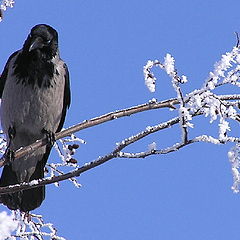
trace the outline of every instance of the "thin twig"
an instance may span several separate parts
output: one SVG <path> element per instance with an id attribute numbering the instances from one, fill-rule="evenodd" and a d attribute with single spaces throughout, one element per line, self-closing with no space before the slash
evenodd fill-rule
<path id="1" fill-rule="evenodd" d="M 236 37 L 237 41 L 236 46 L 238 49 L 239 45 L 239 33 L 237 32 L 235 32 Z"/>
<path id="2" fill-rule="evenodd" d="M 229 142 L 233 142 L 237 143 L 240 142 L 240 138 L 229 137 L 224 140 L 226 141 L 221 141 L 218 139 L 205 135 L 201 135 L 185 142 L 177 143 L 171 146 L 172 147 L 163 148 L 165 149 L 155 150 L 155 149 L 143 152 L 133 153 L 123 152 L 119 152 L 118 157 L 123 158 L 132 158 L 130 159 L 139 158 L 143 158 L 147 157 L 151 155 L 155 155 L 166 154 L 176 151 L 190 144 L 196 143 L 199 142 L 211 143 L 218 144 L 223 144 Z"/>

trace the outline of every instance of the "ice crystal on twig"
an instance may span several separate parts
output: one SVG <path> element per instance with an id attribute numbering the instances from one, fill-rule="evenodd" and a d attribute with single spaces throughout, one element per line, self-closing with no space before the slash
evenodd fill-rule
<path id="1" fill-rule="evenodd" d="M 144 75 L 145 83 L 150 92 L 155 92 L 155 83 L 156 79 L 152 73 L 151 73 L 150 69 L 154 66 L 154 62 L 149 60 L 145 66 L 144 65 L 143 71 Z"/>
<path id="2" fill-rule="evenodd" d="M 164 59 L 164 63 L 163 63 L 166 73 L 171 76 L 174 76 L 174 70 L 175 72 L 174 64 L 175 60 L 170 54 L 166 54 L 165 58 Z"/>
<path id="3" fill-rule="evenodd" d="M 239 142 L 239 137 L 232 137 L 228 136 L 231 130 L 230 119 L 240 121 L 239 110 L 239 102 L 223 100 L 217 94 L 212 91 L 217 88 L 224 85 L 229 84 L 240 87 L 240 51 L 239 47 L 234 47 L 231 51 L 222 55 L 221 59 L 214 64 L 214 69 L 209 74 L 209 76 L 202 88 L 191 92 L 185 95 L 182 93 L 181 84 L 187 82 L 187 78 L 185 75 L 179 76 L 175 67 L 175 59 L 169 54 L 166 55 L 162 64 L 159 60 L 153 61 L 149 61 L 144 68 L 145 83 L 150 76 L 149 82 L 154 80 L 154 90 L 157 80 L 150 69 L 154 66 L 158 66 L 170 76 L 173 88 L 176 92 L 179 103 L 178 113 L 180 126 L 182 130 L 182 142 L 175 144 L 167 149 L 157 150 L 151 153 L 145 152 L 133 154 L 129 153 L 122 153 L 122 157 L 124 156 L 132 158 L 137 157 L 144 157 L 150 154 L 157 154 L 168 153 L 176 150 L 187 144 L 200 141 L 216 144 L 231 142 Z M 193 115 L 198 113 L 210 118 L 210 123 L 219 120 L 218 129 L 218 136 L 214 137 L 206 135 L 199 136 L 191 140 L 188 139 L 188 127 L 195 127 L 191 122 Z M 232 169 L 234 181 L 233 188 L 234 192 L 239 192 L 238 187 L 240 180 L 238 169 L 239 167 L 239 159 L 238 155 L 239 151 L 239 145 L 229 152 L 229 158 L 233 165 Z M 148 129 L 152 128 L 150 125 Z"/>
<path id="4" fill-rule="evenodd" d="M 8 9 L 6 8 L 11 8 L 13 7 L 15 2 L 13 1 L 15 0 L 2 0 L 0 6 L 0 22 L 2 21 L 3 17 L 3 11 L 5 11 Z"/>
<path id="5" fill-rule="evenodd" d="M 15 240 L 19 239 L 24 240 L 47 240 L 45 239 L 54 240 L 64 240 L 66 239 L 62 237 L 58 237 L 56 228 L 50 223 L 45 223 L 42 216 L 40 215 L 29 213 L 25 213 L 18 211 L 12 211 L 11 222 L 12 227 L 11 234 L 13 235 L 9 236 L 9 235 L 4 238 L 3 239 L 1 234 L 0 236 L 0 240 Z"/>
<path id="6" fill-rule="evenodd" d="M 155 151 L 157 149 L 157 145 L 156 142 L 152 142 L 152 143 L 148 145 L 148 150 L 151 151 Z"/>
<path id="7" fill-rule="evenodd" d="M 7 143 L 3 133 L 4 132 L 0 130 L 0 154 L 4 154 L 6 150 L 7 146 Z"/>
<path id="8" fill-rule="evenodd" d="M 239 171 L 240 161 L 240 147 L 239 143 L 237 144 L 233 148 L 232 147 L 228 153 L 228 157 L 231 164 L 232 169 L 233 181 L 232 189 L 234 193 L 239 193 L 240 175 Z"/>
<path id="9" fill-rule="evenodd" d="M 16 220 L 14 220 L 14 214 L 8 215 L 6 211 L 2 211 L 4 212 L 0 212 L 0 240 L 9 239 L 10 239 L 12 232 L 13 232 L 17 229 L 18 225 L 18 221 Z"/>
<path id="10" fill-rule="evenodd" d="M 64 170 L 67 166 L 67 169 L 72 168 L 78 168 L 79 166 L 76 159 L 74 158 L 73 157 L 76 151 L 79 147 L 79 144 L 76 143 L 85 144 L 85 141 L 79 138 L 77 138 L 73 133 L 69 138 L 65 138 L 61 139 L 54 145 L 57 152 L 62 162 L 54 163 L 47 163 L 46 165 L 48 168 L 47 172 L 49 172 L 51 178 L 52 177 L 62 175 L 66 172 Z M 78 183 L 76 178 L 69 178 L 69 182 L 70 181 L 77 187 L 81 187 L 81 184 Z M 55 182 L 57 183 L 53 183 L 58 187 L 59 183 Z"/>

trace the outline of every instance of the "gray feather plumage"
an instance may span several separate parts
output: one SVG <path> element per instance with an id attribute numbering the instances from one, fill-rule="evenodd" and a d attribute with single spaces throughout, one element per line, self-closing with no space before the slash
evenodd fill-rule
<path id="1" fill-rule="evenodd" d="M 37 86 L 25 85 L 17 82 L 16 76 L 13 73 L 14 67 L 12 66 L 18 55 L 15 56 L 10 63 L 9 68 L 10 70 L 8 74 L 3 93 L 1 107 L 1 121 L 4 133 L 8 132 L 9 127 L 14 127 L 16 130 L 16 134 L 10 147 L 11 150 L 16 150 L 23 146 L 29 145 L 35 141 L 44 137 L 45 136 L 42 129 L 55 133 L 60 122 L 62 113 L 64 92 L 65 79 L 64 74 L 65 74 L 64 63 L 57 54 L 52 61 L 56 67 L 59 74 L 57 76 L 56 72 L 51 80 L 52 87 L 46 88 L 40 88 Z M 30 177 L 34 171 L 37 161 L 41 160 L 42 156 L 46 152 L 46 147 L 44 147 L 33 153 L 32 160 L 29 160 L 29 155 L 23 158 L 17 159 L 12 163 L 13 169 L 15 171 L 20 182 L 29 181 Z"/>

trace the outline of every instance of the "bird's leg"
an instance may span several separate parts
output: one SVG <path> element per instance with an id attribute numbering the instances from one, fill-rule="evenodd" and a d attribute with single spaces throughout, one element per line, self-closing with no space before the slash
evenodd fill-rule
<path id="1" fill-rule="evenodd" d="M 29 211 L 25 212 L 22 212 L 23 215 L 25 220 L 27 220 L 28 223 L 31 221 L 32 217 Z"/>
<path id="2" fill-rule="evenodd" d="M 13 127 L 9 127 L 8 132 L 9 142 L 6 150 L 4 156 L 6 160 L 6 164 L 8 164 L 12 162 L 13 162 L 13 161 L 15 157 L 15 152 L 12 150 L 10 148 L 12 141 L 16 134 L 15 128 Z"/>
<path id="3" fill-rule="evenodd" d="M 8 132 L 9 140 L 10 138 L 9 144 L 9 146 L 12 140 L 15 136 L 16 135 L 16 131 L 14 127 L 9 127 Z"/>
<path id="4" fill-rule="evenodd" d="M 55 133 L 51 131 L 49 131 L 45 129 L 43 129 L 42 131 L 45 135 L 46 133 L 47 143 L 49 147 L 52 147 L 53 146 L 56 140 L 55 137 Z"/>

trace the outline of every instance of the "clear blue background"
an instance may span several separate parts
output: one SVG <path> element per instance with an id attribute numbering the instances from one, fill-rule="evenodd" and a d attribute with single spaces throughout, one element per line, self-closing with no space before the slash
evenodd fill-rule
<path id="1" fill-rule="evenodd" d="M 160 100 L 175 96 L 170 80 L 165 74 L 155 71 L 158 78 L 156 93 L 151 94 L 144 85 L 142 69 L 148 59 L 163 59 L 166 53 L 172 54 L 176 60 L 176 66 L 179 72 L 188 76 L 189 82 L 184 88 L 185 93 L 201 87 L 213 65 L 223 53 L 230 50 L 236 44 L 235 31 L 240 32 L 239 1 L 210 0 L 206 1 L 194 0 L 102 0 L 98 1 L 88 0 L 41 0 L 37 1 L 23 0 L 16 0 L 15 7 L 4 14 L 4 21 L 0 24 L 1 34 L 0 41 L 1 55 L 0 62 L 1 70 L 12 52 L 22 47 L 30 28 L 39 23 L 48 23 L 58 30 L 61 55 L 68 65 L 71 77 L 72 97 L 72 104 L 66 120 L 65 128 L 79 122 L 111 111 L 128 107 L 146 102 L 154 97 Z M 35 212 L 43 215 L 45 220 L 54 224 L 58 230 L 59 235 L 72 240 L 120 239 L 131 240 L 159 239 L 170 240 L 202 239 L 235 240 L 239 239 L 240 196 L 231 192 L 232 177 L 230 164 L 227 157 L 227 152 L 231 146 L 218 146 L 202 143 L 189 146 L 175 153 L 141 159 L 116 159 L 83 174 L 77 179 L 84 186 L 78 190 L 69 181 L 62 182 L 59 188 L 48 186 L 46 200 Z M 83 164 L 109 152 L 115 147 L 115 143 L 142 130 L 147 126 L 157 124 L 175 115 L 167 110 L 154 110 L 103 124 L 90 129 L 81 131 L 77 135 L 85 140 L 88 144 L 80 146 L 77 157 L 79 164 Z M 180 140 L 180 131 L 178 125 L 155 134 L 128 148 L 128 151 L 144 151 L 151 142 L 155 141 L 160 149 Z M 217 134 L 217 122 L 209 126 L 209 119 L 198 118 L 195 122 L 196 127 L 192 135 L 201 133 Z M 239 133 L 238 125 L 235 125 L 235 134 Z M 239 89 L 233 89 L 232 92 L 238 93 Z M 51 159 L 57 159 L 53 153 Z M 7 210 L 2 205 L 0 210 Z"/>

